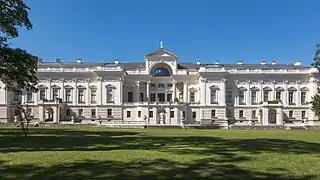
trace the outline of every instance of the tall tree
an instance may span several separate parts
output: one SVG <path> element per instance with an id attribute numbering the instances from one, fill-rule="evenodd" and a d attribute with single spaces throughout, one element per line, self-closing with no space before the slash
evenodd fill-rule
<path id="1" fill-rule="evenodd" d="M 320 90 L 318 87 L 317 92 L 318 90 L 317 94 L 315 94 L 312 98 L 311 105 L 312 103 L 312 109 L 317 116 L 320 117 Z M 320 44 L 317 44 L 316 47 L 317 49 L 314 56 L 313 63 L 312 62 L 311 66 L 316 68 L 319 70 L 320 70 Z M 319 84 L 318 85 L 319 87 Z"/>
<path id="2" fill-rule="evenodd" d="M 11 91 L 16 93 L 24 90 L 36 92 L 37 90 L 36 85 L 38 81 L 36 74 L 37 66 L 37 62 L 38 58 L 30 54 L 25 50 L 18 48 L 11 48 L 9 43 L 10 39 L 17 38 L 19 35 L 18 29 L 22 27 L 26 28 L 28 30 L 32 30 L 32 25 L 29 19 L 28 15 L 28 11 L 30 10 L 22 0 L 0 0 L 0 79 L 5 85 L 6 90 Z M 26 138 L 27 138 L 28 127 L 31 117 L 28 107 L 25 107 L 19 103 L 15 107 L 17 116 L 15 117 L 22 129 Z"/>
<path id="3" fill-rule="evenodd" d="M 6 89 L 12 91 L 16 91 L 24 89 L 36 92 L 37 91 L 36 84 L 39 82 L 36 76 L 37 64 L 37 57 L 30 54 L 25 50 L 18 48 L 11 48 L 9 42 L 10 39 L 17 38 L 19 35 L 18 28 L 24 27 L 28 30 L 32 30 L 32 25 L 29 19 L 28 14 L 29 9 L 27 5 L 21 0 L 0 0 L 0 81 L 6 84 Z"/>

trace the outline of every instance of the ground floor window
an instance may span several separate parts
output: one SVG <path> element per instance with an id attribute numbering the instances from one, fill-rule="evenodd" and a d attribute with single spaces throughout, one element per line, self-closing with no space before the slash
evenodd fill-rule
<path id="1" fill-rule="evenodd" d="M 170 118 L 174 118 L 174 111 L 170 111 Z"/>
<path id="2" fill-rule="evenodd" d="M 131 111 L 127 111 L 127 118 L 130 118 L 131 116 Z"/>
<path id="3" fill-rule="evenodd" d="M 153 111 L 149 111 L 149 117 L 152 118 L 153 118 Z"/>

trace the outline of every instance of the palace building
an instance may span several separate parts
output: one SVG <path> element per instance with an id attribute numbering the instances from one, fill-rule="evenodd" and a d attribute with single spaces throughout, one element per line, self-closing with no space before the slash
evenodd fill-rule
<path id="1" fill-rule="evenodd" d="M 247 64 L 241 60 L 233 64 L 221 64 L 217 61 L 213 64 L 201 64 L 199 60 L 195 63 L 181 63 L 178 55 L 161 47 L 158 50 L 144 56 L 144 62 L 120 63 L 117 59 L 111 63 L 86 63 L 79 59 L 72 63 L 64 63 L 58 59 L 54 62 L 38 62 L 39 91 L 35 93 L 23 91 L 19 93 L 6 92 L 4 83 L 0 85 L 0 118 L 4 121 L 13 121 L 15 114 L 15 103 L 20 102 L 29 110 L 36 120 L 55 123 L 66 123 L 71 121 L 94 122 L 98 121 L 103 124 L 129 124 L 136 125 L 143 124 L 154 125 L 207 124 L 226 126 L 233 124 L 238 125 L 259 125 L 263 126 L 288 124 L 305 125 L 320 125 L 319 119 L 311 109 L 311 97 L 317 92 L 318 70 L 314 68 L 304 66 L 298 61 L 292 64 L 277 64 L 274 60 L 270 63 L 263 61 L 258 64 Z"/>

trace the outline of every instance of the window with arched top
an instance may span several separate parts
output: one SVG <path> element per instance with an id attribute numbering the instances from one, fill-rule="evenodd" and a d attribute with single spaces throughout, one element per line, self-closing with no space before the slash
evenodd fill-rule
<path id="1" fill-rule="evenodd" d="M 153 76 L 159 77 L 164 76 L 171 76 L 171 74 L 169 70 L 163 67 L 158 67 L 160 68 L 156 68 L 151 74 Z"/>

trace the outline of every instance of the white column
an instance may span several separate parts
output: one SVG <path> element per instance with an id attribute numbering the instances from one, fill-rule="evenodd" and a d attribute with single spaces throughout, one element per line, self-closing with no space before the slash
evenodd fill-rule
<path id="1" fill-rule="evenodd" d="M 219 104 L 223 106 L 225 106 L 226 102 L 225 103 L 226 99 L 225 101 L 226 93 L 226 79 L 222 79 L 221 90 L 221 94 L 220 103 Z"/>
<path id="2" fill-rule="evenodd" d="M 65 87 L 64 82 L 65 82 L 63 78 L 61 81 L 62 81 L 61 93 L 60 91 L 61 95 L 60 93 L 61 96 L 60 96 L 62 99 L 62 101 L 65 101 L 65 90 L 64 85 Z M 38 96 L 37 95 L 37 97 L 38 97 Z"/>
<path id="3" fill-rule="evenodd" d="M 39 107 L 39 117 L 38 117 L 40 122 L 43 122 L 45 118 L 44 117 L 44 108 L 41 104 Z"/>
<path id="4" fill-rule="evenodd" d="M 123 80 L 124 79 L 120 78 L 120 87 L 119 96 L 120 102 L 118 103 L 123 104 L 123 95 L 124 97 L 123 92 Z"/>
<path id="5" fill-rule="evenodd" d="M 264 101 L 263 96 L 264 91 L 263 90 L 263 81 L 260 81 L 260 97 L 259 95 L 260 99 L 259 103 Z"/>
<path id="6" fill-rule="evenodd" d="M 51 98 L 53 98 L 52 93 L 52 88 L 51 87 L 52 81 L 53 80 L 49 79 L 49 83 L 48 92 L 48 97 L 49 95 L 48 100 L 52 100 L 50 99 L 55 100 Z"/>
<path id="7" fill-rule="evenodd" d="M 250 102 L 251 96 L 250 84 L 250 80 L 248 83 L 248 92 L 246 93 L 247 95 L 246 102 L 247 100 L 246 105 L 250 105 L 252 103 Z"/>
<path id="8" fill-rule="evenodd" d="M 74 79 L 74 84 L 73 95 L 72 99 L 74 100 L 72 100 L 73 104 L 78 104 L 78 100 L 77 96 L 78 98 L 77 94 L 78 95 L 77 80 L 78 79 Z"/>
<path id="9" fill-rule="evenodd" d="M 275 100 L 275 95 L 276 97 L 275 92 L 276 94 L 275 87 L 275 83 L 277 82 L 273 81 L 271 82 L 273 82 L 273 86 L 272 90 L 271 99 L 272 101 Z"/>
<path id="10" fill-rule="evenodd" d="M 100 105 L 102 105 L 103 99 L 103 94 L 102 96 L 103 88 L 103 82 L 102 84 L 103 80 L 101 79 L 99 79 L 99 83 L 97 84 L 99 84 L 97 90 L 97 100 Z"/>
<path id="11" fill-rule="evenodd" d="M 183 97 L 184 102 L 188 102 L 188 83 L 186 82 L 184 82 L 184 86 L 183 89 L 184 87 L 183 95 L 184 99 Z"/>
<path id="12" fill-rule="evenodd" d="M 276 123 L 278 125 L 282 125 L 283 123 L 283 113 L 282 108 L 277 108 L 277 112 Z"/>
<path id="13" fill-rule="evenodd" d="M 285 85 L 284 97 L 285 95 L 284 99 L 284 103 L 283 101 L 284 105 L 288 105 L 289 104 L 288 101 L 288 83 L 286 80 Z"/>
<path id="14" fill-rule="evenodd" d="M 297 100 L 296 103 L 297 105 L 301 105 L 301 96 L 300 85 L 300 81 L 297 81 L 297 90 L 296 94 L 297 92 L 296 99 Z"/>
<path id="15" fill-rule="evenodd" d="M 269 125 L 269 120 L 268 122 L 269 118 L 268 115 L 269 117 L 269 111 L 267 107 L 263 107 L 263 117 L 262 124 L 265 125 Z"/>
<path id="16" fill-rule="evenodd" d="M 90 104 L 90 92 L 91 94 L 90 89 L 90 82 L 88 78 L 86 88 L 87 95 L 85 95 L 85 101 L 86 103 L 84 104 L 88 104 L 86 105 Z"/>
<path id="17" fill-rule="evenodd" d="M 147 81 L 147 85 L 146 92 L 147 90 L 146 95 L 148 102 L 149 104 L 150 102 L 150 81 Z M 149 110 L 148 112 L 148 118 L 149 116 Z"/>
<path id="18" fill-rule="evenodd" d="M 176 83 L 178 82 L 174 81 L 172 82 L 173 84 L 173 88 L 172 93 L 173 91 L 172 96 L 172 101 L 173 103 L 176 101 L 174 101 L 176 97 Z"/>
<path id="19" fill-rule="evenodd" d="M 200 88 L 201 94 L 200 101 L 202 105 L 206 105 L 206 80 L 204 79 L 202 79 L 200 80 L 201 84 L 201 90 Z"/>
<path id="20" fill-rule="evenodd" d="M 58 107 L 53 107 L 53 123 L 59 123 L 59 119 L 60 115 L 59 116 L 60 111 L 59 113 L 59 107 L 57 106 Z"/>
<path id="21" fill-rule="evenodd" d="M 136 102 L 139 102 L 140 90 L 140 81 L 136 81 L 136 96 L 135 94 L 136 98 Z"/>

